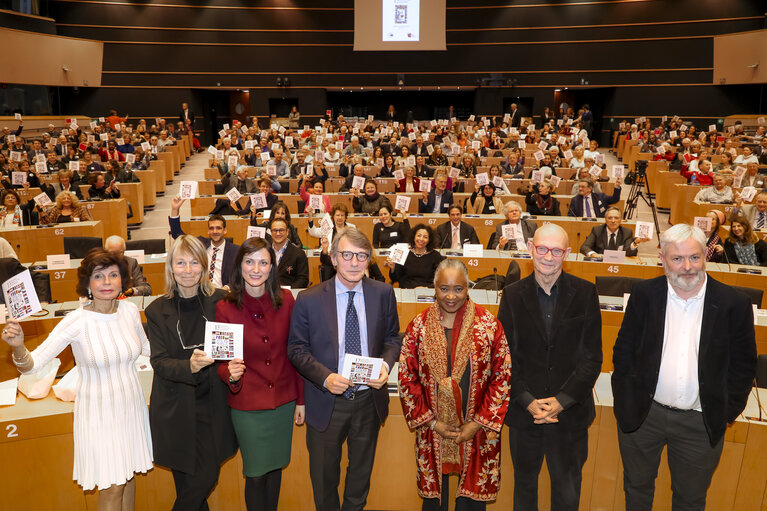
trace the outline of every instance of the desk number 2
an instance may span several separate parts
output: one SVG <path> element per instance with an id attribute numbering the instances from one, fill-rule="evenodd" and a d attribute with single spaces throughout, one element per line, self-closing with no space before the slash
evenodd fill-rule
<path id="1" fill-rule="evenodd" d="M 10 424 L 6 426 L 7 436 L 7 438 L 12 438 L 17 437 L 19 436 L 17 432 L 17 426 L 14 424 Z"/>

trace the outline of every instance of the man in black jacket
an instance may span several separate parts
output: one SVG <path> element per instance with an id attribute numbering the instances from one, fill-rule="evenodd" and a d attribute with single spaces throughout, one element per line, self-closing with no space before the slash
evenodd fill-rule
<path id="1" fill-rule="evenodd" d="M 452 204 L 448 211 L 450 220 L 437 227 L 436 232 L 436 237 L 437 247 L 441 249 L 447 248 L 460 249 L 466 244 L 479 244 L 478 236 L 473 226 L 462 221 L 462 209 L 460 205 Z"/>
<path id="2" fill-rule="evenodd" d="M 662 451 L 667 444 L 674 509 L 705 510 L 707 490 L 721 455 L 726 427 L 735 420 L 745 407 L 755 374 L 757 358 L 752 308 L 748 296 L 707 276 L 705 270 L 706 236 L 700 229 L 684 224 L 677 224 L 662 234 L 660 254 L 666 275 L 636 283 L 633 287 L 621 328 L 614 346 L 612 384 L 615 415 L 619 426 L 618 437 L 624 471 L 624 487 L 627 511 L 651 510 L 657 473 Z"/>
<path id="3" fill-rule="evenodd" d="M 505 422 L 509 427 L 509 440 L 514 472 L 514 509 L 537 509 L 538 477 L 545 456 L 551 481 L 551 509 L 576 511 L 579 505 L 582 469 L 588 454 L 588 428 L 596 415 L 592 389 L 599 375 L 602 361 L 601 317 L 597 290 L 594 284 L 563 272 L 562 265 L 570 252 L 566 231 L 556 224 L 545 224 L 536 230 L 533 239 L 528 241 L 528 250 L 533 255 L 534 273 L 504 289 L 498 313 L 509 343 L 513 368 L 510 385 L 510 401 Z"/>
<path id="4" fill-rule="evenodd" d="M 605 215 L 605 224 L 594 226 L 588 236 L 580 248 L 580 252 L 585 255 L 591 257 L 602 255 L 605 250 L 620 250 L 625 251 L 626 256 L 636 256 L 638 252 L 637 244 L 648 240 L 649 239 L 636 238 L 629 227 L 621 226 L 621 213 L 619 209 L 614 207 L 609 207 Z"/>
<path id="5" fill-rule="evenodd" d="M 298 289 L 307 288 L 309 283 L 309 268 L 307 256 L 303 250 L 295 245 L 288 242 L 288 225 L 286 220 L 282 218 L 273 218 L 270 223 L 270 233 L 272 241 L 272 247 L 275 253 L 277 262 L 277 269 L 280 285 Z"/>

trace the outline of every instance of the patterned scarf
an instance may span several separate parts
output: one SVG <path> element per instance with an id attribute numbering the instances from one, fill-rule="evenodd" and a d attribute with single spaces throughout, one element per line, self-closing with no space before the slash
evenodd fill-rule
<path id="1" fill-rule="evenodd" d="M 461 391 L 459 385 L 469 361 L 473 340 L 472 333 L 475 315 L 475 305 L 469 298 L 456 315 L 451 342 L 451 351 L 452 371 L 448 375 L 447 344 L 444 329 L 440 322 L 442 315 L 439 306 L 436 302 L 430 306 L 424 324 L 424 350 L 426 361 L 434 378 L 438 383 L 438 399 L 436 417 L 441 421 L 452 426 L 459 426 L 463 424 Z M 459 445 L 452 441 L 442 441 L 442 467 L 461 467 L 461 450 Z M 459 329 L 455 328 L 459 324 Z"/>
<path id="2" fill-rule="evenodd" d="M 12 221 L 13 225 L 22 226 L 21 215 L 21 208 L 17 205 L 14 210 L 13 219 Z M 7 208 L 4 206 L 0 206 L 0 214 L 4 219 L 8 212 Z"/>
<path id="3" fill-rule="evenodd" d="M 706 261 L 710 261 L 714 254 L 716 246 L 720 244 L 721 240 L 717 233 L 713 233 L 709 239 L 706 248 Z"/>
<path id="4" fill-rule="evenodd" d="M 751 243 L 744 244 L 740 241 L 737 241 L 734 245 L 734 247 L 739 263 L 745 265 L 755 266 L 759 266 L 759 265 L 755 251 L 755 246 Z"/>

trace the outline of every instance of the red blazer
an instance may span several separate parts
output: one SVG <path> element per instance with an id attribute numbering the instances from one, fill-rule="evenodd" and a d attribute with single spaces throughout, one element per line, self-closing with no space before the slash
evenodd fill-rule
<path id="1" fill-rule="evenodd" d="M 398 181 L 398 191 L 401 193 L 406 193 L 406 179 L 403 179 Z M 419 193 L 420 181 L 420 179 L 416 177 L 413 177 L 413 181 L 414 193 Z"/>
<path id="2" fill-rule="evenodd" d="M 243 352 L 246 368 L 242 378 L 237 383 L 229 383 L 228 362 L 220 362 L 217 368 L 219 376 L 230 388 L 228 400 L 229 407 L 240 410 L 270 410 L 296 399 L 298 405 L 304 405 L 304 386 L 302 380 L 288 359 L 287 354 L 287 345 L 294 300 L 291 291 L 282 289 L 283 304 L 279 310 L 273 309 L 267 292 L 261 298 L 253 298 L 243 291 L 242 309 L 238 309 L 234 303 L 223 300 L 216 305 L 216 322 L 244 324 L 244 341 Z"/>
<path id="3" fill-rule="evenodd" d="M 709 186 L 713 184 L 713 173 L 704 174 L 696 171 L 688 171 L 684 170 L 680 172 L 682 176 L 686 177 L 690 181 L 693 174 L 697 176 L 698 183 L 702 186 Z"/>
<path id="4" fill-rule="evenodd" d="M 112 159 L 118 161 L 126 161 L 124 156 L 119 150 L 115 149 L 114 153 L 110 154 L 108 150 L 103 148 L 99 149 L 98 153 L 103 163 Z"/>

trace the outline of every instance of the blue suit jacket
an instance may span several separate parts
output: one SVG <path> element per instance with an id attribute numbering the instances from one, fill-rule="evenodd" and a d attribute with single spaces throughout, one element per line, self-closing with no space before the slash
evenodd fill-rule
<path id="1" fill-rule="evenodd" d="M 288 357 L 305 381 L 306 423 L 320 431 L 326 430 L 332 414 L 336 396 L 328 391 L 323 384 L 330 373 L 341 373 L 338 364 L 338 331 L 335 286 L 336 278 L 300 292 L 293 309 L 288 345 Z M 362 282 L 367 322 L 367 332 L 369 356 L 383 359 L 392 369 L 399 356 L 401 344 L 397 307 L 393 288 L 389 285 L 365 277 Z M 388 414 L 388 390 L 385 384 L 380 390 L 373 389 L 375 406 L 379 419 L 382 423 Z"/>
<path id="2" fill-rule="evenodd" d="M 434 188 L 428 193 L 428 200 L 426 205 L 424 205 L 423 200 L 419 198 L 418 205 L 419 213 L 432 213 L 435 205 L 434 203 L 436 198 Z M 447 213 L 450 206 L 453 202 L 453 192 L 446 188 L 442 196 L 442 203 L 439 212 L 442 213 Z"/>
<path id="3" fill-rule="evenodd" d="M 227 239 L 224 245 L 224 251 L 222 263 L 222 286 L 228 285 L 236 257 L 240 247 Z M 169 217 L 169 223 L 171 231 L 171 235 L 173 239 L 185 234 L 181 227 L 179 217 Z M 211 243 L 210 238 L 202 236 L 197 236 L 207 250 Z"/>
<path id="4" fill-rule="evenodd" d="M 594 192 L 591 193 L 592 204 L 591 209 L 596 217 L 603 218 L 606 212 L 607 206 L 617 203 L 620 199 L 621 187 L 615 187 L 612 196 L 607 196 L 606 194 Z M 584 202 L 584 198 L 580 195 L 576 195 L 571 200 L 568 216 L 582 217 L 585 215 Z"/>

